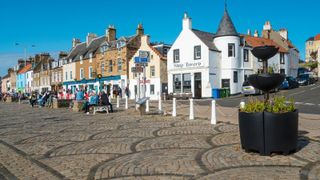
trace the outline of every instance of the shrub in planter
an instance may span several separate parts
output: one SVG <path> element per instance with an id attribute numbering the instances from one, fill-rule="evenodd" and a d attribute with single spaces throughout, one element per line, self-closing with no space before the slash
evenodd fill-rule
<path id="1" fill-rule="evenodd" d="M 239 122 L 240 136 L 242 148 L 248 151 L 251 150 L 257 151 L 263 155 L 268 155 L 272 152 L 279 152 L 287 154 L 290 152 L 295 150 L 297 145 L 298 123 L 298 112 L 295 108 L 293 100 L 292 99 L 290 103 L 286 103 L 286 99 L 283 97 L 276 97 L 265 103 L 265 102 L 255 99 L 250 99 L 248 103 L 244 107 L 240 109 L 239 114 Z"/>

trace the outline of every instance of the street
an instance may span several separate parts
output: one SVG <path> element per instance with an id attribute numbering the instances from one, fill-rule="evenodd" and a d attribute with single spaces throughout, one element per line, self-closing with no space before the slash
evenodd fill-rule
<path id="1" fill-rule="evenodd" d="M 301 115 L 299 131 L 298 150 L 293 154 L 285 156 L 275 154 L 271 156 L 261 156 L 256 153 L 247 153 L 241 149 L 238 125 L 230 123 L 232 119 L 229 116 L 229 121 L 211 125 L 209 120 L 198 118 L 192 121 L 180 115 L 174 118 L 170 116 L 153 115 L 139 116 L 132 107 L 128 110 L 119 109 L 114 113 L 109 114 L 101 113 L 94 115 L 73 112 L 69 109 L 30 108 L 30 105 L 14 103 L 0 103 L 0 179 L 91 179 L 144 179 L 148 180 L 163 179 L 280 179 L 315 179 L 320 177 L 320 150 L 319 121 L 311 120 L 316 117 Z"/>
<path id="2" fill-rule="evenodd" d="M 320 114 L 320 82 L 316 82 L 318 83 L 307 86 L 300 86 L 299 88 L 287 90 L 280 90 L 279 92 L 271 94 L 271 97 L 276 94 L 277 95 L 283 95 L 288 98 L 293 98 L 297 107 L 301 113 L 314 114 Z M 243 100 L 247 101 L 250 97 L 255 97 L 259 98 L 263 97 L 263 95 L 259 96 L 249 96 L 245 97 L 245 96 L 241 94 L 242 95 L 238 95 L 227 98 L 217 100 L 217 104 L 221 106 L 228 107 L 237 107 L 240 103 Z"/>

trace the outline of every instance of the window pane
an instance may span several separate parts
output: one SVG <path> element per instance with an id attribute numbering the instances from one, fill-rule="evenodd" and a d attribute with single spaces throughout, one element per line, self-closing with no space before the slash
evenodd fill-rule
<path id="1" fill-rule="evenodd" d="M 228 57 L 234 57 L 235 55 L 235 44 L 231 43 L 229 43 L 228 46 Z"/>
<path id="2" fill-rule="evenodd" d="M 238 72 L 236 71 L 233 72 L 233 77 L 234 83 L 237 83 L 238 81 Z"/>
<path id="3" fill-rule="evenodd" d="M 191 74 L 187 73 L 189 74 L 183 74 L 183 92 L 186 93 L 190 93 L 191 91 Z"/>
<path id="4" fill-rule="evenodd" d="M 179 53 L 179 49 L 175 49 L 173 52 L 173 57 L 174 55 L 173 59 L 174 57 L 174 62 L 176 63 L 180 62 Z"/>
<path id="5" fill-rule="evenodd" d="M 153 95 L 154 95 L 154 85 L 150 85 L 150 94 Z"/>
<path id="6" fill-rule="evenodd" d="M 181 74 L 175 74 L 177 75 L 173 75 L 173 81 L 174 83 L 173 88 L 173 92 L 176 93 L 181 93 Z"/>
<path id="7" fill-rule="evenodd" d="M 155 66 L 150 66 L 150 76 L 153 77 L 155 76 Z"/>
<path id="8" fill-rule="evenodd" d="M 195 46 L 194 49 L 194 59 L 201 59 L 201 46 Z"/>
<path id="9" fill-rule="evenodd" d="M 112 64 L 112 60 L 109 60 L 109 72 L 112 72 L 113 70 Z"/>

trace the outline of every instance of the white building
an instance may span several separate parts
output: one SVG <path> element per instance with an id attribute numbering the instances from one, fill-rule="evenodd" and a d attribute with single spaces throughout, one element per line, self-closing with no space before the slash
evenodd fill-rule
<path id="1" fill-rule="evenodd" d="M 151 100 L 155 100 L 159 99 L 159 95 L 162 95 L 163 93 L 167 93 L 167 59 L 166 55 L 171 46 L 162 43 L 160 44 L 151 44 L 150 39 L 148 35 L 142 35 L 141 38 L 141 45 L 140 47 L 133 57 L 129 62 L 129 81 L 130 99 L 141 98 L 143 97 L 145 91 L 145 96 L 150 98 Z M 139 57 L 140 52 L 147 52 L 149 55 L 149 61 L 148 65 L 145 70 L 145 77 L 146 77 L 145 81 L 143 80 L 144 74 L 143 72 L 139 73 L 135 72 L 132 72 L 132 68 L 136 68 L 135 57 Z M 138 95 L 140 91 L 140 96 Z"/>
<path id="2" fill-rule="evenodd" d="M 33 69 L 32 69 L 26 72 L 26 80 L 25 89 L 27 93 L 31 93 L 34 89 L 33 88 Z"/>
<path id="3" fill-rule="evenodd" d="M 237 94 L 241 92 L 243 82 L 250 74 L 257 73 L 262 67 L 262 62 L 253 56 L 250 50 L 254 47 L 264 45 L 273 45 L 279 47 L 279 53 L 268 62 L 275 72 L 279 72 L 296 77 L 297 75 L 299 52 L 292 46 L 284 47 L 273 40 L 261 37 L 256 32 L 254 36 L 248 35 L 240 35 L 237 31 L 228 13 L 227 9 L 225 9 L 224 15 L 215 34 L 194 29 L 192 29 L 192 20 L 185 12 L 183 20 L 182 30 L 168 53 L 168 93 L 172 93 L 175 95 L 191 93 L 193 98 L 212 97 L 212 89 L 229 88 L 231 94 Z M 286 38 L 283 43 L 291 44 Z"/>

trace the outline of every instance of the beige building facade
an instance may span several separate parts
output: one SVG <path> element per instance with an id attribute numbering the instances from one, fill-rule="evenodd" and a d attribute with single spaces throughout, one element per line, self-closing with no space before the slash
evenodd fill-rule
<path id="1" fill-rule="evenodd" d="M 320 44 L 320 34 L 317 35 L 313 37 L 311 37 L 306 41 L 305 46 L 306 47 L 305 52 L 305 58 L 306 62 L 313 61 L 314 61 L 318 60 L 320 55 L 319 56 Z"/>
<path id="2" fill-rule="evenodd" d="M 129 92 L 130 99 L 141 98 L 144 96 L 148 97 L 152 100 L 157 100 L 162 93 L 167 93 L 167 87 L 168 83 L 167 74 L 167 59 L 166 54 L 169 50 L 170 46 L 163 44 L 150 44 L 150 38 L 147 34 L 143 36 L 141 36 L 141 45 L 137 52 L 134 55 L 129 62 Z M 147 65 L 144 70 L 135 63 L 135 59 L 140 56 L 141 53 L 147 53 L 149 61 Z M 143 72 L 140 71 L 143 70 Z"/>

